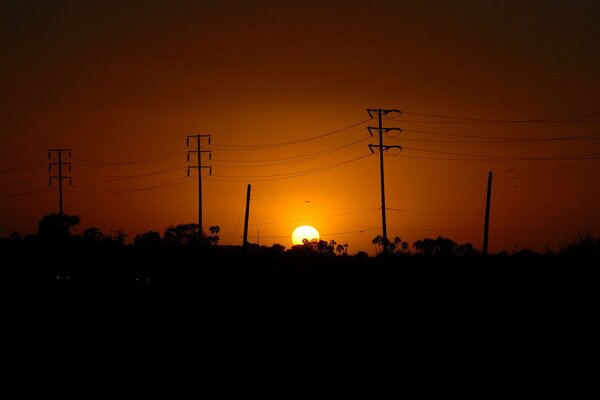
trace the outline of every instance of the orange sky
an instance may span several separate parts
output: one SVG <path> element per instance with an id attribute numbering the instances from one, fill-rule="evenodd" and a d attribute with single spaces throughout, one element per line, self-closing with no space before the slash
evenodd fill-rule
<path id="1" fill-rule="evenodd" d="M 48 192 L 47 149 L 57 147 L 72 148 L 73 185 L 65 188 L 65 212 L 80 215 L 83 227 L 96 226 L 105 232 L 122 228 L 130 235 L 197 220 L 197 187 L 193 177 L 186 180 L 185 137 L 193 133 L 212 134 L 213 176 L 204 179 L 204 224 L 221 226 L 221 244 L 241 244 L 246 185 L 253 184 L 249 240 L 291 246 L 291 231 L 300 224 L 314 225 L 326 239 L 350 244 L 349 253 L 363 250 L 373 254 L 372 238 L 381 232 L 378 157 L 370 156 L 368 127 L 374 121 L 313 140 L 309 139 L 367 120 L 367 108 L 397 108 L 406 112 L 383 124 L 404 129 L 398 137 L 385 138 L 385 143 L 404 146 L 403 152 L 385 157 L 388 235 L 410 241 L 440 235 L 481 248 L 487 172 L 496 173 L 492 199 L 490 251 L 553 247 L 581 233 L 600 231 L 600 56 L 600 5 L 596 2 L 421 2 L 379 1 L 227 2 L 134 2 L 55 2 L 3 2 L 0 6 L 0 128 L 0 235 L 34 232 L 40 216 L 58 210 L 56 186 Z M 516 123 L 446 119 L 414 114 L 427 114 L 493 120 L 534 120 L 585 115 L 588 122 L 563 121 Z M 114 165 L 165 155 L 157 161 Z M 141 191 L 137 190 L 172 183 L 177 185 Z M 32 168 L 8 171 L 32 163 Z"/>

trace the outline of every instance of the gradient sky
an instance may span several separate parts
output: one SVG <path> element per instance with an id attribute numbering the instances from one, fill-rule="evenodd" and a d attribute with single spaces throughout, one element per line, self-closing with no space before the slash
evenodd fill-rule
<path id="1" fill-rule="evenodd" d="M 0 235 L 35 232 L 38 219 L 58 208 L 56 185 L 48 189 L 48 148 L 71 148 L 73 186 L 65 186 L 65 212 L 81 216 L 81 228 L 96 226 L 105 232 L 123 228 L 131 237 L 148 230 L 163 231 L 167 225 L 197 221 L 197 188 L 194 177 L 186 178 L 186 135 L 212 134 L 212 156 L 213 176 L 204 178 L 204 224 L 221 226 L 221 244 L 241 244 L 247 183 L 253 184 L 249 241 L 291 247 L 291 233 L 297 225 L 314 225 L 326 239 L 350 244 L 349 252 L 375 252 L 371 241 L 381 230 L 378 158 L 366 146 L 377 141 L 368 135 L 367 108 L 397 108 L 404 112 L 384 120 L 384 126 L 403 128 L 402 134 L 385 138 L 385 144 L 404 146 L 402 152 L 392 151 L 385 158 L 388 235 L 410 241 L 440 235 L 481 248 L 487 174 L 494 171 L 489 251 L 555 247 L 583 233 L 600 233 L 600 5 L 595 1 L 316 1 L 5 1 L 0 4 Z"/>

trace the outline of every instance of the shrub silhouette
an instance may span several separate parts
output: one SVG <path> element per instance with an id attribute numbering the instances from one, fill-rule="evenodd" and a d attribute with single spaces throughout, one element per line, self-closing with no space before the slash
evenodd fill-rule
<path id="1" fill-rule="evenodd" d="M 71 237 L 71 233 L 70 231 L 72 227 L 80 223 L 80 217 L 76 215 L 57 214 L 53 213 L 42 217 L 38 224 L 38 235 L 44 238 L 63 239 Z"/>

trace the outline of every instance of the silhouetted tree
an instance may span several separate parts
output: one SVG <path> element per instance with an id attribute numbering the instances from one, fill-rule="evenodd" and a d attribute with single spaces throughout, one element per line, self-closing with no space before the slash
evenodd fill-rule
<path id="1" fill-rule="evenodd" d="M 383 239 L 382 235 L 377 235 L 372 241 L 372 242 L 377 248 L 377 253 L 379 253 L 382 245 L 383 245 Z"/>
<path id="2" fill-rule="evenodd" d="M 456 247 L 455 254 L 461 256 L 471 256 L 477 253 L 477 251 L 473 246 L 471 243 L 467 242 L 468 243 L 461 244 Z"/>
<path id="3" fill-rule="evenodd" d="M 437 239 L 426 238 L 422 240 L 419 240 L 413 243 L 413 246 L 418 254 L 426 255 L 431 256 L 450 256 L 454 254 L 457 244 L 453 241 L 449 239 L 438 236 Z"/>
<path id="4" fill-rule="evenodd" d="M 149 231 L 137 235 L 134 239 L 134 245 L 139 247 L 146 248 L 152 248 L 160 246 L 161 242 L 160 233 L 155 231 Z"/>
<path id="5" fill-rule="evenodd" d="M 209 245 L 217 245 L 220 239 L 218 234 L 220 231 L 220 227 L 218 226 L 210 226 L 209 228 L 210 236 L 202 235 L 206 237 L 204 237 L 205 243 Z"/>
<path id="6" fill-rule="evenodd" d="M 335 247 L 336 243 L 335 240 L 330 240 L 332 241 L 328 242 L 324 240 L 319 240 L 317 241 L 313 241 L 315 249 L 318 253 L 323 254 L 333 254 L 334 252 Z"/>
<path id="7" fill-rule="evenodd" d="M 303 239 L 303 243 L 302 247 L 306 248 L 313 252 L 321 254 L 334 254 L 335 246 L 336 242 L 333 240 L 328 243 L 327 241 L 323 240 L 317 240 L 315 239 L 311 240 L 305 239 Z"/>
<path id="8" fill-rule="evenodd" d="M 82 238 L 87 241 L 94 242 L 99 242 L 106 238 L 106 235 L 97 228 L 95 227 L 91 227 L 86 229 L 85 229 L 82 235 Z"/>
<path id="9" fill-rule="evenodd" d="M 455 253 L 455 250 L 457 246 L 457 243 L 448 238 L 444 238 L 440 236 L 435 240 L 434 247 L 434 255 L 451 256 Z"/>
<path id="10" fill-rule="evenodd" d="M 128 235 L 127 236 L 126 232 L 122 230 L 118 230 L 112 238 L 113 241 L 123 244 Z"/>
<path id="11" fill-rule="evenodd" d="M 409 246 L 409 245 L 406 241 L 402 241 L 400 237 L 396 236 L 393 241 L 393 242 L 389 244 L 391 253 L 401 254 L 406 253 Z"/>
<path id="12" fill-rule="evenodd" d="M 328 243 L 324 240 L 319 240 L 317 243 L 317 251 L 320 253 L 324 253 L 326 252 L 328 247 Z"/>
<path id="13" fill-rule="evenodd" d="M 339 255 L 343 255 L 347 256 L 347 250 L 349 246 L 347 243 L 343 243 L 345 244 L 337 244 L 335 250 Z"/>
<path id="14" fill-rule="evenodd" d="M 12 232 L 8 237 L 8 239 L 13 240 L 20 240 L 24 238 L 17 232 Z"/>
<path id="15" fill-rule="evenodd" d="M 45 238 L 55 238 L 62 239 L 70 237 L 71 233 L 70 231 L 72 227 L 80 223 L 80 216 L 75 215 L 58 214 L 54 213 L 52 214 L 46 215 L 38 222 L 38 235 Z"/>
<path id="16" fill-rule="evenodd" d="M 561 256 L 570 256 L 585 257 L 591 259 L 600 257 L 600 237 L 594 238 L 592 235 L 588 234 L 587 235 L 583 235 L 573 240 L 566 245 L 561 247 L 557 253 Z"/>
<path id="17" fill-rule="evenodd" d="M 328 244 L 326 248 L 326 252 L 329 253 L 333 254 L 335 250 L 337 243 L 336 241 L 332 239 Z"/>
<path id="18" fill-rule="evenodd" d="M 166 228 L 163 237 L 164 242 L 169 245 L 191 245 L 199 243 L 198 238 L 199 231 L 198 224 L 190 223 L 192 224 L 180 224 L 176 226 L 170 226 Z"/>
<path id="19" fill-rule="evenodd" d="M 276 243 L 272 245 L 271 248 L 274 254 L 282 254 L 285 250 L 285 246 L 281 245 L 281 244 Z"/>
<path id="20" fill-rule="evenodd" d="M 407 252 L 409 247 L 409 243 L 405 241 L 402 241 L 401 246 L 403 254 Z"/>
<path id="21" fill-rule="evenodd" d="M 517 251 L 512 254 L 511 256 L 517 258 L 532 258 L 538 256 L 539 256 L 539 254 L 533 250 L 528 248 L 524 248 Z"/>
<path id="22" fill-rule="evenodd" d="M 424 254 L 424 243 L 422 240 L 418 240 L 413 243 L 413 247 L 415 250 L 417 254 Z"/>

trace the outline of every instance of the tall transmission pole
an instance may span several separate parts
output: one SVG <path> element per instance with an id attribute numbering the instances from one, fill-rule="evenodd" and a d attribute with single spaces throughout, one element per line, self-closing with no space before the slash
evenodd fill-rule
<path id="1" fill-rule="evenodd" d="M 378 132 L 379 138 L 379 144 L 375 145 L 369 144 L 369 148 L 373 154 L 374 152 L 373 148 L 379 148 L 380 161 L 381 195 L 382 224 L 383 250 L 384 254 L 387 255 L 389 244 L 387 236 L 386 211 L 385 200 L 384 169 L 384 163 L 383 152 L 391 148 L 397 148 L 401 149 L 403 147 L 396 145 L 383 145 L 383 133 L 387 133 L 391 131 L 396 131 L 400 132 L 401 128 L 388 128 L 382 126 L 382 116 L 391 113 L 396 113 L 400 114 L 400 110 L 394 109 L 367 109 L 368 114 L 372 119 L 376 113 L 378 116 L 378 127 L 372 127 L 370 126 L 367 128 L 372 137 L 374 131 Z"/>
<path id="2" fill-rule="evenodd" d="M 59 215 L 63 216 L 63 179 L 69 179 L 69 183 L 70 185 L 73 177 L 67 176 L 63 176 L 63 167 L 67 165 L 70 173 L 71 169 L 71 162 L 64 162 L 62 157 L 63 153 L 67 153 L 70 160 L 71 156 L 71 150 L 69 149 L 55 148 L 57 149 L 49 149 L 48 154 L 48 159 L 52 161 L 49 164 L 49 173 L 52 173 L 52 168 L 54 165 L 57 169 L 57 175 L 51 175 L 49 178 L 49 185 L 52 186 L 52 180 L 54 179 L 58 180 L 59 188 Z M 52 154 L 56 154 L 56 161 L 53 161 Z"/>
<path id="3" fill-rule="evenodd" d="M 488 253 L 488 243 L 489 223 L 491 195 L 492 185 L 492 175 L 493 177 L 492 171 L 489 171 L 488 176 L 487 190 L 486 203 L 485 220 L 484 225 L 483 248 L 483 252 L 486 256 Z"/>
<path id="4" fill-rule="evenodd" d="M 212 166 L 202 166 L 202 153 L 208 153 L 210 161 L 212 157 L 212 154 L 210 150 L 201 150 L 201 143 L 204 138 L 208 138 L 208 144 L 211 145 L 211 135 L 202 135 L 198 134 L 196 135 L 188 135 L 186 139 L 186 146 L 190 148 L 190 139 L 196 140 L 196 150 L 187 150 L 187 161 L 190 162 L 190 153 L 196 153 L 197 157 L 197 165 L 189 166 L 188 164 L 187 175 L 190 176 L 190 169 L 196 169 L 198 173 L 198 221 L 200 242 L 202 245 L 202 169 L 209 168 L 209 175 L 212 175 Z"/>

